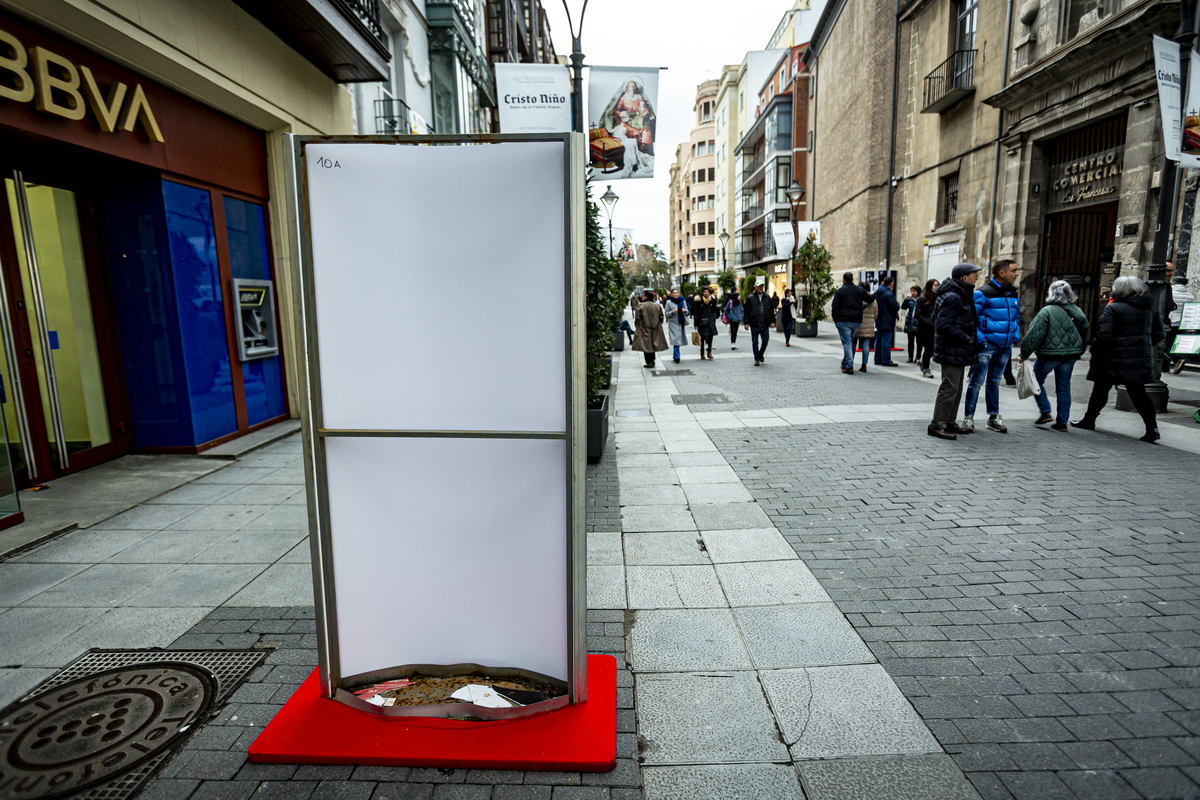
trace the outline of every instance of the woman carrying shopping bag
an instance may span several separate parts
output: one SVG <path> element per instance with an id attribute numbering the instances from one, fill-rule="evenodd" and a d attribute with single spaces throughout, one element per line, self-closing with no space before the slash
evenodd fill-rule
<path id="1" fill-rule="evenodd" d="M 1050 429 L 1067 433 L 1071 401 L 1071 376 L 1075 363 L 1083 353 L 1087 339 L 1088 323 L 1085 315 L 1075 304 L 1076 294 L 1066 281 L 1058 280 L 1049 286 L 1045 305 L 1034 318 L 1021 342 L 1020 360 L 1022 367 L 1031 354 L 1038 356 L 1033 368 L 1039 392 L 1035 395 L 1040 414 L 1034 424 L 1042 425 L 1055 420 Z M 1046 396 L 1045 382 L 1050 372 L 1054 372 L 1057 415 L 1052 418 L 1049 400 Z"/>

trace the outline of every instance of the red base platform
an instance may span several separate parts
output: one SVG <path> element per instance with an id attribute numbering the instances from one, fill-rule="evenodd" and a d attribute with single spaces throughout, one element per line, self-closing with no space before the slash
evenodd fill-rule
<path id="1" fill-rule="evenodd" d="M 610 655 L 588 655 L 587 702 L 543 714 L 510 720 L 473 722 L 424 717 L 385 717 L 354 709 L 342 703 L 320 697 L 317 671 L 312 673 L 248 749 L 252 763 L 336 764 L 604 772 L 615 768 L 616 746 L 616 660 Z"/>

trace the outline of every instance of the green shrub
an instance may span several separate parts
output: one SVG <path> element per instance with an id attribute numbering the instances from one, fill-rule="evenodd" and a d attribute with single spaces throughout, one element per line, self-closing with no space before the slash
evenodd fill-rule
<path id="1" fill-rule="evenodd" d="M 587 186 L 586 259 L 586 294 L 587 394 L 589 406 L 597 405 L 609 367 L 606 357 L 612 346 L 616 329 L 623 313 L 626 299 L 625 279 L 618 260 L 606 256 L 606 240 L 600 226 L 598 205 L 591 200 L 591 185 Z"/>
<path id="2" fill-rule="evenodd" d="M 810 232 L 804 244 L 798 249 L 794 265 L 794 282 L 802 282 L 807 286 L 806 321 L 811 324 L 826 320 L 825 305 L 836 291 L 831 269 L 832 256 L 824 245 L 816 244 L 816 232 Z"/>

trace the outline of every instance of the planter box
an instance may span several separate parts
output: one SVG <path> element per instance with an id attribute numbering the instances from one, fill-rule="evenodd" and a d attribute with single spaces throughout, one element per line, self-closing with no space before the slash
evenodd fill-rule
<path id="1" fill-rule="evenodd" d="M 624 332 L 620 330 L 617 330 L 614 335 L 614 340 L 611 349 L 615 351 L 623 351 L 625 346 L 626 337 Z"/>
<path id="2" fill-rule="evenodd" d="M 612 360 L 611 356 L 602 356 L 602 361 L 605 366 L 605 376 L 601 387 L 606 390 L 611 387 L 612 365 Z"/>
<path id="3" fill-rule="evenodd" d="M 794 322 L 793 336 L 809 338 L 817 336 L 817 329 L 818 323 L 812 323 L 800 321 Z"/>
<path id="4" fill-rule="evenodd" d="M 608 436 L 608 424 L 609 396 L 605 393 L 601 406 L 595 409 L 587 408 L 587 463 L 596 463 L 600 461 L 604 452 Z"/>

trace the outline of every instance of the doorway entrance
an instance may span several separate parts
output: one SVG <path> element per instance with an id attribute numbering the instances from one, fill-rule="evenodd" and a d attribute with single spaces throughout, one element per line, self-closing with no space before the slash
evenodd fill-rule
<path id="1" fill-rule="evenodd" d="M 1077 305 L 1087 316 L 1090 324 L 1094 326 L 1101 309 L 1101 266 L 1113 260 L 1118 205 L 1114 202 L 1046 215 L 1042 272 L 1038 300 L 1039 309 L 1051 282 L 1065 279 L 1078 295 Z"/>
<path id="2" fill-rule="evenodd" d="M 4 341 L 0 361 L 1 404 L 10 458 L 20 484 L 40 482 L 83 469 L 122 454 L 128 448 L 121 415 L 118 368 L 112 350 L 108 303 L 99 283 L 99 260 L 91 204 L 65 181 L 16 169 L 4 169 L 0 206 L 0 337 Z"/>

